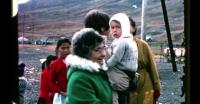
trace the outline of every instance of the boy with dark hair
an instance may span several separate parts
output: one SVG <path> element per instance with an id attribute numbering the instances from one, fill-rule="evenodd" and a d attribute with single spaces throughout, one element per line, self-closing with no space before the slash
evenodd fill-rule
<path id="1" fill-rule="evenodd" d="M 110 18 L 106 13 L 98 11 L 99 10 L 92 10 L 90 11 L 86 14 L 86 16 L 84 22 L 85 27 L 88 28 L 92 28 L 99 32 L 101 35 L 105 35 L 108 36 L 109 34 L 109 22 Z"/>

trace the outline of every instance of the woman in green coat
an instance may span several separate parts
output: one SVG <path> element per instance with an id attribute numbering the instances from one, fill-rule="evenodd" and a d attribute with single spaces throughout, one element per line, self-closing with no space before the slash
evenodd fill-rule
<path id="1" fill-rule="evenodd" d="M 105 65 L 105 61 L 104 59 L 106 55 L 105 44 L 103 37 L 97 32 L 94 30 L 90 28 L 85 28 L 76 33 L 75 34 L 72 39 L 72 54 L 67 57 L 65 61 L 71 65 L 71 67 L 68 72 L 67 75 L 68 79 L 67 94 L 67 104 L 112 104 L 112 93 L 111 89 L 106 72 L 107 71 L 107 67 Z"/>
<path id="2" fill-rule="evenodd" d="M 140 74 L 139 83 L 138 87 L 134 90 L 130 92 L 130 104 L 155 104 L 158 99 L 160 95 L 161 85 L 158 72 L 154 58 L 153 54 L 150 47 L 147 42 L 144 41 L 140 39 L 136 38 L 134 38 L 134 40 L 137 44 L 138 48 L 138 73 Z M 136 31 L 137 29 L 134 21 L 130 18 L 129 18 L 131 25 L 131 32 L 133 35 L 134 36 L 136 35 Z"/>

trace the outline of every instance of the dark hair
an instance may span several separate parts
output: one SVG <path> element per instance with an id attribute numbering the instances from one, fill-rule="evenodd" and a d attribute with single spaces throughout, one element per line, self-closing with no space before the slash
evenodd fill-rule
<path id="1" fill-rule="evenodd" d="M 52 61 L 56 60 L 57 58 L 57 56 L 52 55 L 48 55 L 46 59 L 46 67 L 49 67 Z"/>
<path id="2" fill-rule="evenodd" d="M 129 18 L 130 24 L 134 29 L 135 27 L 135 32 L 132 33 L 133 36 L 135 36 L 137 32 L 137 29 L 135 21 L 130 17 Z"/>
<path id="3" fill-rule="evenodd" d="M 22 63 L 18 65 L 18 72 L 19 70 L 18 76 L 20 77 L 24 75 L 24 69 L 26 65 L 23 63 Z"/>
<path id="4" fill-rule="evenodd" d="M 103 28 L 106 32 L 109 28 L 109 22 L 110 18 L 106 13 L 98 11 L 99 10 L 93 10 L 89 11 L 86 15 L 86 17 L 84 23 L 86 28 L 92 28 L 99 32 L 101 35 L 103 31 L 101 29 Z"/>
<path id="5" fill-rule="evenodd" d="M 41 66 L 42 70 L 43 71 L 46 67 L 46 62 L 45 60 L 42 64 L 42 68 Z"/>
<path id="6" fill-rule="evenodd" d="M 69 43 L 67 44 L 71 45 L 71 43 L 69 39 L 68 38 L 65 38 L 58 40 L 55 51 L 56 55 L 58 54 L 57 51 L 60 46 L 64 43 Z"/>
<path id="7" fill-rule="evenodd" d="M 104 42 L 104 39 L 98 32 L 91 28 L 87 28 L 83 29 L 78 32 L 76 32 L 72 39 L 72 54 L 74 54 L 81 57 L 88 59 L 88 56 L 91 51 L 92 50 L 97 47 L 100 43 Z"/>

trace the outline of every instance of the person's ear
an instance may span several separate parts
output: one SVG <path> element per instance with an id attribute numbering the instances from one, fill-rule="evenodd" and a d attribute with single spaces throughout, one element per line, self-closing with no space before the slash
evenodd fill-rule
<path id="1" fill-rule="evenodd" d="M 109 35 L 109 28 L 107 31 L 105 28 L 101 28 L 101 33 L 100 34 L 107 36 Z"/>

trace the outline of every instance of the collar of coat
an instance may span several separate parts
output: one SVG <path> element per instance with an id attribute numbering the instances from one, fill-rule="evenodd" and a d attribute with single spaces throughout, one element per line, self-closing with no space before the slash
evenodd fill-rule
<path id="1" fill-rule="evenodd" d="M 71 64 L 69 65 L 72 66 L 80 70 L 86 70 L 90 72 L 100 72 L 98 71 L 103 70 L 105 71 L 109 69 L 107 67 L 104 60 L 104 64 L 102 66 L 97 63 L 87 59 L 83 58 L 80 57 L 76 55 L 71 55 L 71 54 L 67 56 L 65 60 L 65 63 Z"/>

